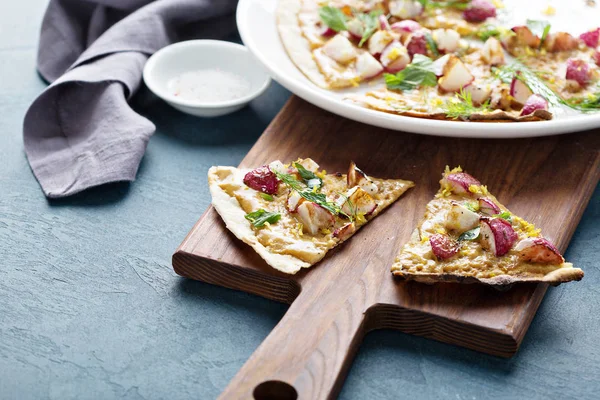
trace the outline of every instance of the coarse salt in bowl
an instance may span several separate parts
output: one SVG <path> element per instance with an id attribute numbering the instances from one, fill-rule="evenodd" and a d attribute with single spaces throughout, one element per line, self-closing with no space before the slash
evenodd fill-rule
<path id="1" fill-rule="evenodd" d="M 144 81 L 150 90 L 176 109 L 195 116 L 208 117 L 220 116 L 239 110 L 265 91 L 270 83 L 270 78 L 261 66 L 244 46 L 229 42 L 213 40 L 192 40 L 173 44 L 163 48 L 151 56 L 144 67 L 143 76 Z"/>

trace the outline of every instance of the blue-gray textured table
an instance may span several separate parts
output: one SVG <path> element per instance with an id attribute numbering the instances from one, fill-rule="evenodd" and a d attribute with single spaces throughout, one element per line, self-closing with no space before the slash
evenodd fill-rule
<path id="1" fill-rule="evenodd" d="M 155 399 L 215 398 L 282 316 L 286 306 L 249 295 L 179 278 L 172 271 L 169 257 L 210 202 L 205 173 L 214 164 L 237 165 L 290 95 L 276 83 L 249 108 L 227 117 L 205 121 L 181 114 L 142 90 L 135 98 L 135 108 L 156 123 L 158 130 L 150 142 L 135 183 L 104 186 L 66 200 L 46 201 L 29 169 L 22 148 L 21 123 L 28 104 L 46 87 L 34 70 L 37 35 L 46 0 L 30 0 L 18 2 L 0 1 L 0 267 L 0 399 L 95 399 L 100 398 Z M 596 191 L 565 256 L 587 273 L 583 281 L 550 289 L 516 357 L 506 360 L 396 332 L 381 331 L 367 335 L 340 396 L 344 399 L 399 398 L 423 399 L 554 398 L 592 399 L 600 397 L 600 272 L 597 255 L 600 251 L 600 189 Z"/>

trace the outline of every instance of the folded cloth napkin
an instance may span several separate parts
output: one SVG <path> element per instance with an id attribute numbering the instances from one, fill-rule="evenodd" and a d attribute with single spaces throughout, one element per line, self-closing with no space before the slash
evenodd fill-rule
<path id="1" fill-rule="evenodd" d="M 130 108 L 127 101 L 140 85 L 143 66 L 149 55 L 172 42 L 195 38 L 221 38 L 235 31 L 234 14 L 236 0 L 59 0 L 51 0 L 43 20 L 38 55 L 38 70 L 45 79 L 52 83 L 32 104 L 26 114 L 23 129 L 25 150 L 31 167 L 46 196 L 52 198 L 68 196 L 91 187 L 111 182 L 134 180 L 149 138 L 155 130 L 155 126 Z"/>

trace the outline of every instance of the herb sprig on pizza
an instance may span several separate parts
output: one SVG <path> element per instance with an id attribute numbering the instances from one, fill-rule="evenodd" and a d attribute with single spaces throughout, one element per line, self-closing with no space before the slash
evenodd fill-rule
<path id="1" fill-rule="evenodd" d="M 595 28 L 576 37 L 566 32 L 554 31 L 550 23 L 542 20 L 527 20 L 525 25 L 508 27 L 500 25 L 497 8 L 502 2 L 486 0 L 435 1 L 429 0 L 281 0 L 278 9 L 278 28 L 285 47 L 293 61 L 308 78 L 321 87 L 334 90 L 369 84 L 369 88 L 358 94 L 348 94 L 347 99 L 365 107 L 389 113 L 435 119 L 502 122 L 547 120 L 558 114 L 600 111 L 600 28 Z"/>
<path id="2" fill-rule="evenodd" d="M 440 182 L 441 186 L 434 199 L 427 205 L 424 218 L 412 235 L 410 241 L 403 246 L 392 267 L 393 274 L 401 278 L 428 283 L 447 282 L 481 283 L 498 286 L 508 285 L 518 282 L 543 282 L 555 285 L 565 282 L 583 279 L 583 271 L 566 262 L 557 248 L 532 224 L 512 213 L 495 198 L 482 183 L 459 167 L 451 170 L 447 167 Z"/>
<path id="3" fill-rule="evenodd" d="M 370 178 L 351 161 L 347 174 L 326 174 L 310 157 L 287 164 L 278 161 L 250 170 L 231 167 L 211 167 L 208 176 L 213 205 L 224 221 L 228 229 L 238 238 L 248 244 L 272 267 L 285 273 L 294 274 L 303 268 L 310 267 L 322 259 L 329 250 L 351 237 L 359 229 L 399 198 L 405 191 L 415 185 L 411 182 L 399 179 L 384 179 Z"/>

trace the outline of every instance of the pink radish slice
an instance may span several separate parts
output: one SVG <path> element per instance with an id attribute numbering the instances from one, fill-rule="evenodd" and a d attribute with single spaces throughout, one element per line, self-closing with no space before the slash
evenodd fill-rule
<path id="1" fill-rule="evenodd" d="M 552 243 L 546 239 L 541 237 L 534 238 L 528 238 L 521 241 L 515 246 L 515 250 L 519 252 L 520 259 L 527 262 L 547 264 L 558 265 L 564 263 L 564 259 L 557 248 Z"/>
<path id="2" fill-rule="evenodd" d="M 485 214 L 489 215 L 493 215 L 500 214 L 501 210 L 492 200 L 484 197 L 482 197 L 478 199 L 480 211 Z"/>
<path id="3" fill-rule="evenodd" d="M 278 191 L 279 181 L 276 175 L 270 170 L 268 166 L 262 166 L 251 171 L 247 173 L 244 177 L 243 182 L 249 187 L 258 191 L 268 194 L 274 194 Z"/>
<path id="4" fill-rule="evenodd" d="M 453 240 L 446 235 L 440 234 L 435 234 L 429 237 L 429 242 L 432 248 L 433 253 L 437 259 L 444 260 L 450 258 L 457 254 L 459 249 L 458 243 Z"/>
<path id="5" fill-rule="evenodd" d="M 509 222 L 501 218 L 482 218 L 480 225 L 480 240 L 483 247 L 489 250 L 499 257 L 508 253 L 518 238 L 517 234 L 514 230 Z"/>
<path id="6" fill-rule="evenodd" d="M 394 31 L 401 33 L 412 33 L 417 31 L 421 29 L 421 25 L 417 22 L 412 20 L 405 20 L 397 22 L 396 22 L 391 25 L 391 29 Z"/>
<path id="7" fill-rule="evenodd" d="M 455 173 L 446 175 L 442 180 L 442 184 L 448 184 L 452 191 L 457 194 L 470 193 L 469 189 L 470 185 L 479 186 L 482 184 L 476 179 L 469 174 L 462 172 L 458 172 L 460 173 Z"/>
<path id="8" fill-rule="evenodd" d="M 584 60 L 571 58 L 567 60 L 566 80 L 575 80 L 582 88 L 587 85 L 591 79 L 591 74 L 589 66 Z"/>
<path id="9" fill-rule="evenodd" d="M 463 16 L 467 22 L 483 22 L 488 18 L 492 18 L 496 16 L 496 8 L 490 1 L 484 0 L 473 0 L 465 10 Z"/>
<path id="10" fill-rule="evenodd" d="M 596 28 L 595 30 L 589 31 L 582 34 L 579 37 L 588 47 L 595 48 L 598 46 L 600 39 L 600 28 Z"/>
<path id="11" fill-rule="evenodd" d="M 529 115 L 533 113 L 537 110 L 548 110 L 548 103 L 546 99 L 541 96 L 537 94 L 532 94 L 526 101 L 521 111 L 520 115 L 522 116 Z"/>
<path id="12" fill-rule="evenodd" d="M 406 46 L 409 54 L 412 58 L 415 54 L 419 54 L 426 55 L 427 53 L 427 43 L 425 35 L 423 32 L 414 32 L 410 37 Z"/>

